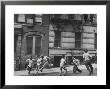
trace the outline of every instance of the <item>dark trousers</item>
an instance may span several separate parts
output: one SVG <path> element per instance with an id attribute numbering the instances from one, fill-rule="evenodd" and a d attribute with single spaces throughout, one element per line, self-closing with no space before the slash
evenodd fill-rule
<path id="1" fill-rule="evenodd" d="M 32 67 L 27 66 L 28 74 L 30 74 L 30 72 L 32 68 Z"/>
<path id="2" fill-rule="evenodd" d="M 87 60 L 85 63 L 85 65 L 87 69 L 89 72 L 89 74 L 93 73 L 93 68 L 91 62 L 92 61 Z"/>
<path id="3" fill-rule="evenodd" d="M 77 71 L 81 73 L 82 71 L 76 66 L 78 65 L 74 65 L 73 69 L 73 73 L 77 73 L 75 72 Z"/>

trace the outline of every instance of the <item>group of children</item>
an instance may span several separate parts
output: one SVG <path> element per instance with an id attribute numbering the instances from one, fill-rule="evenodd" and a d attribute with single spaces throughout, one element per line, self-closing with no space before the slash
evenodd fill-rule
<path id="1" fill-rule="evenodd" d="M 37 62 L 35 71 L 36 69 L 37 72 L 36 73 L 37 75 L 39 71 L 41 71 L 41 73 L 44 68 L 47 63 L 48 65 L 48 59 L 50 59 L 46 56 L 38 56 L 37 59 L 33 59 L 32 60 L 32 55 L 30 58 L 25 61 L 27 62 L 28 60 L 28 65 L 26 69 L 27 69 L 29 74 L 30 74 L 30 72 L 34 64 L 33 60 L 34 62 L 36 60 Z M 84 49 L 83 60 L 84 58 L 84 63 L 86 67 L 89 72 L 89 75 L 93 74 L 93 68 L 91 62 L 92 56 L 89 54 L 87 48 L 85 51 Z M 67 73 L 66 61 L 66 59 L 65 55 L 63 55 L 60 61 L 60 69 L 59 76 L 61 76 L 63 72 L 64 69 L 65 71 L 64 75 L 65 74 Z M 77 59 L 73 56 L 72 55 L 73 65 L 74 65 L 73 68 L 73 73 L 76 73 L 77 70 L 79 73 L 82 73 L 82 70 L 78 68 L 78 65 L 80 65 L 80 63 L 78 59 Z"/>
<path id="2" fill-rule="evenodd" d="M 35 58 L 37 59 L 33 59 L 32 56 L 30 58 L 25 61 L 28 62 L 28 66 L 27 66 L 26 70 L 28 70 L 28 74 L 30 74 L 30 72 L 35 64 L 36 62 L 36 69 L 35 67 L 36 72 L 35 75 L 38 74 L 39 70 L 40 71 L 42 72 L 46 64 L 48 64 L 48 57 L 46 56 L 39 56 Z"/>
<path id="3" fill-rule="evenodd" d="M 89 54 L 87 48 L 85 51 L 84 49 L 83 60 L 84 58 L 84 63 L 86 67 L 89 72 L 89 75 L 93 74 L 93 68 L 91 62 L 92 56 Z M 65 70 L 65 73 L 64 74 L 68 73 L 67 72 L 66 63 L 66 59 L 64 55 L 63 55 L 60 61 L 60 71 L 59 75 L 61 76 L 62 75 L 62 71 Z M 80 63 L 78 59 L 77 59 L 73 56 L 72 55 L 73 65 L 74 65 L 73 68 L 73 73 L 76 73 L 77 70 L 79 73 L 82 73 L 82 70 L 78 68 L 78 65 L 80 65 Z"/>

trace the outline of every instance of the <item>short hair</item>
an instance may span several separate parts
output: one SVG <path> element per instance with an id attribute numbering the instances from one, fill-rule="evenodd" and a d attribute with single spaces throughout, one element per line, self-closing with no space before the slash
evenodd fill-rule
<path id="1" fill-rule="evenodd" d="M 86 53 L 89 51 L 86 49 L 83 51 Z"/>
<path id="2" fill-rule="evenodd" d="M 41 56 L 41 58 L 44 58 L 44 56 Z"/>
<path id="3" fill-rule="evenodd" d="M 32 58 L 32 54 L 30 57 L 31 61 L 33 57 Z"/>
<path id="4" fill-rule="evenodd" d="M 62 58 L 66 57 L 64 56 L 66 55 L 62 55 Z"/>

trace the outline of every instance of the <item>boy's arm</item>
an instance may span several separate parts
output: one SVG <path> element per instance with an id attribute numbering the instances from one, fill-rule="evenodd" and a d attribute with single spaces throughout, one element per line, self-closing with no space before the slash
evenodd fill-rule
<path id="1" fill-rule="evenodd" d="M 85 59 L 85 55 L 83 53 L 83 62 Z"/>
<path id="2" fill-rule="evenodd" d="M 92 59 L 92 55 L 89 54 L 90 59 Z"/>
<path id="3" fill-rule="evenodd" d="M 27 63 L 29 59 L 26 59 L 26 61 Z"/>

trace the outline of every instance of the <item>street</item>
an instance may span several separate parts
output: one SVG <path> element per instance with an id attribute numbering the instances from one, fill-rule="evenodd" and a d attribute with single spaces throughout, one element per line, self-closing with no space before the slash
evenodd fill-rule
<path id="1" fill-rule="evenodd" d="M 38 75 L 34 75 L 35 73 L 35 72 L 33 69 L 30 74 L 27 73 L 29 72 L 25 70 L 19 71 L 15 71 L 14 74 L 15 76 L 59 76 L 60 69 L 59 68 L 60 67 L 55 68 L 45 69 L 41 72 L 39 71 Z M 72 68 L 73 70 L 73 66 L 68 66 L 67 68 L 67 72 L 68 70 L 67 74 L 64 75 L 64 73 L 62 73 L 62 76 L 97 76 L 97 64 L 92 64 L 92 65 L 94 69 L 93 70 L 93 74 L 92 75 L 88 75 L 89 73 L 86 69 L 85 65 L 82 65 L 78 66 L 80 70 L 81 68 L 82 72 L 83 73 L 77 73 L 79 72 L 73 73 Z"/>

